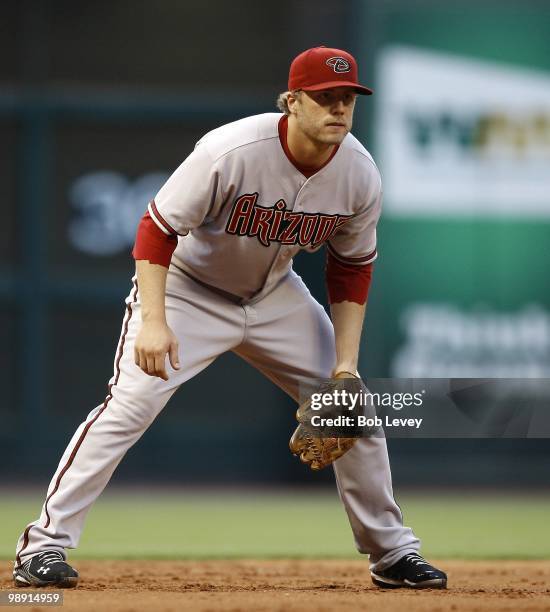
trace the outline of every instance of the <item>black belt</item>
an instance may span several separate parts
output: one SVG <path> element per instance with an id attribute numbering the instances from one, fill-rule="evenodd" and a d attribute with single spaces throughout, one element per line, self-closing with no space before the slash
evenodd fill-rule
<path id="1" fill-rule="evenodd" d="M 172 262 L 172 265 L 188 277 L 201 286 L 234 303 L 240 305 L 245 302 L 245 298 L 236 295 L 204 282 L 198 279 L 185 270 L 180 267 L 176 265 Z"/>

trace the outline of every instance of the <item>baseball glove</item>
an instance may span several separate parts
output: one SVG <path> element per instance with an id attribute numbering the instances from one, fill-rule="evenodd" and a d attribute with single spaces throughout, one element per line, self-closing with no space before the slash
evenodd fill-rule
<path id="1" fill-rule="evenodd" d="M 305 424 L 309 424 L 313 412 L 311 406 L 311 397 L 300 405 L 296 413 L 296 418 L 299 424 L 291 437 L 289 444 L 290 451 L 297 456 L 314 471 L 321 470 L 343 455 L 353 447 L 358 438 L 340 437 L 319 437 Z M 333 379 L 356 378 L 360 378 L 348 372 L 338 372 Z M 335 384 L 328 384 L 326 391 L 329 387 L 336 388 Z"/>

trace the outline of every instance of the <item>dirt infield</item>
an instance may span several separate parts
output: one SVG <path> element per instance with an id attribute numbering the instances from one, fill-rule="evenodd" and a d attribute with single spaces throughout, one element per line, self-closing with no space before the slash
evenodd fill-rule
<path id="1" fill-rule="evenodd" d="M 247 560 L 240 561 L 82 561 L 77 564 L 81 579 L 78 589 L 64 591 L 64 610 L 96 611 L 179 610 L 236 612 L 241 610 L 268 611 L 331 611 L 340 609 L 420 612 L 473 611 L 550 611 L 550 561 L 488 561 L 482 562 L 436 561 L 449 575 L 449 588 L 445 591 L 428 590 L 422 591 L 403 589 L 384 591 L 373 586 L 369 579 L 366 561 Z M 12 588 L 9 562 L 2 562 L 0 585 L 2 591 Z M 32 607 L 35 611 L 49 608 Z"/>

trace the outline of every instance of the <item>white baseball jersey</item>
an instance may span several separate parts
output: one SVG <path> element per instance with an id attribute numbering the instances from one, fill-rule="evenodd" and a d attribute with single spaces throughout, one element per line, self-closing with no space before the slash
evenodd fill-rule
<path id="1" fill-rule="evenodd" d="M 301 249 L 314 251 L 327 241 L 333 255 L 345 262 L 365 264 L 376 259 L 376 228 L 381 206 L 381 178 L 372 157 L 353 135 L 348 134 L 329 163 L 308 179 L 288 160 L 279 139 L 278 126 L 282 114 L 267 113 L 250 117 L 225 125 L 206 134 L 197 144 L 194 150 L 172 175 L 149 206 L 150 214 L 162 232 L 181 235 L 172 259 L 173 263 L 201 281 L 247 300 L 257 300 L 270 292 L 289 271 L 292 257 Z"/>

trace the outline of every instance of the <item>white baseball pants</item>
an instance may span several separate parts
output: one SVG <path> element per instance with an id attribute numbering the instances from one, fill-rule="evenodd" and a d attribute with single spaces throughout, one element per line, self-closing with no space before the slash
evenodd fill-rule
<path id="1" fill-rule="evenodd" d="M 270 294 L 255 303 L 240 305 L 200 285 L 172 265 L 167 276 L 166 309 L 168 323 L 178 339 L 180 347 L 180 370 L 174 372 L 168 364 L 169 381 L 146 375 L 134 362 L 134 341 L 141 325 L 139 293 L 135 279 L 133 288 L 126 301 L 126 312 L 115 360 L 115 371 L 109 385 L 109 393 L 104 403 L 93 410 L 78 428 L 63 455 L 49 486 L 39 519 L 28 526 L 17 543 L 17 565 L 45 549 L 64 551 L 78 545 L 87 513 L 108 482 L 125 453 L 140 438 L 180 385 L 208 366 L 220 354 L 232 350 L 257 368 L 297 401 L 299 380 L 330 377 L 335 361 L 334 334 L 330 319 L 320 304 L 315 301 L 299 276 L 292 271 Z M 390 468 L 384 437 L 361 438 L 349 452 L 333 464 L 339 494 L 347 513 L 359 552 L 370 555 L 371 569 L 383 570 L 405 554 L 418 551 L 420 544 L 411 529 L 403 526 L 401 512 L 393 497 Z"/>

